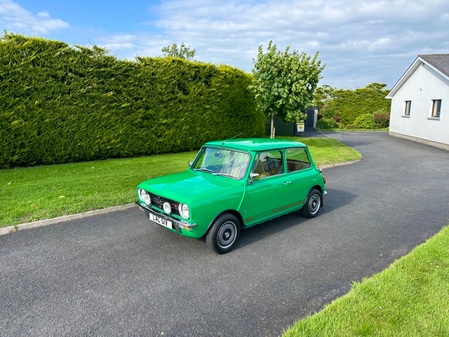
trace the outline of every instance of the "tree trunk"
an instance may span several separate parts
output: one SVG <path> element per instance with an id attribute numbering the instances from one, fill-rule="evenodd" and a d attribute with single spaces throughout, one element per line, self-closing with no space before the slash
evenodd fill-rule
<path id="1" fill-rule="evenodd" d="M 274 119 L 274 112 L 272 112 L 271 117 L 271 129 L 270 138 L 273 139 L 275 138 L 275 134 Z"/>

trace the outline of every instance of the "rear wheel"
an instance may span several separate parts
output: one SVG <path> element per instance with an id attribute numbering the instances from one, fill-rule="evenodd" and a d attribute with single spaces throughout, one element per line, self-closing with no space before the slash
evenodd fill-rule
<path id="1" fill-rule="evenodd" d="M 219 254 L 223 254 L 228 252 L 232 250 L 236 241 L 237 241 L 240 231 L 240 222 L 234 215 L 227 213 L 221 215 L 215 220 L 206 236 L 206 244 L 214 251 Z"/>
<path id="2" fill-rule="evenodd" d="M 322 205 L 322 194 L 319 190 L 314 188 L 310 191 L 308 196 L 306 200 L 306 202 L 301 210 L 301 214 L 305 217 L 307 218 L 311 218 L 315 217 L 318 213 Z"/>

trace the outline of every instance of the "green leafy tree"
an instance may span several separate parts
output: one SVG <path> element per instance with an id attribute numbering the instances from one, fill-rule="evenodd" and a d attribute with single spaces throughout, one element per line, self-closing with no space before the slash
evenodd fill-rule
<path id="1" fill-rule="evenodd" d="M 319 111 L 323 111 L 326 110 L 326 107 L 329 100 L 331 100 L 336 89 L 328 85 L 324 85 L 317 87 L 314 94 L 313 105 L 314 107 L 318 107 Z"/>
<path id="2" fill-rule="evenodd" d="M 180 58 L 188 60 L 193 60 L 193 59 L 195 55 L 195 49 L 190 49 L 190 46 L 186 46 L 183 41 L 179 47 L 176 43 L 174 43 L 169 46 L 163 47 L 162 50 L 164 56 L 168 56 Z"/>
<path id="3" fill-rule="evenodd" d="M 271 137 L 274 138 L 274 116 L 276 115 L 284 120 L 293 121 L 298 121 L 304 119 L 305 117 L 301 110 L 310 106 L 313 101 L 314 96 L 314 92 L 321 77 L 321 73 L 324 68 L 318 58 L 318 52 L 312 57 L 297 51 L 290 52 L 290 48 L 288 45 L 284 52 L 278 51 L 276 45 L 270 41 L 266 53 L 264 53 L 262 46 L 259 46 L 257 59 L 254 63 L 254 67 L 252 71 L 254 78 L 250 87 L 254 93 L 259 107 L 267 116 L 271 117 Z"/>

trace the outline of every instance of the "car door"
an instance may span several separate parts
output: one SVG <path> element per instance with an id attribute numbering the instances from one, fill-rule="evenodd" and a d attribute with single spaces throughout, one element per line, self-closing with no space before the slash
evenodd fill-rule
<path id="1" fill-rule="evenodd" d="M 250 173 L 257 174 L 246 187 L 246 191 L 242 203 L 240 210 L 246 226 L 251 226 L 274 217 L 285 212 L 289 207 L 290 199 L 286 191 L 288 188 L 288 182 L 286 179 L 283 154 L 282 150 L 274 150 L 270 151 L 265 151 L 257 153 Z"/>

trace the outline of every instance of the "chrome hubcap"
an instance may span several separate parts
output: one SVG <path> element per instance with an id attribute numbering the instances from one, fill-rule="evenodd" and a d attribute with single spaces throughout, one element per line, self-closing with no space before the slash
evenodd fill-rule
<path id="1" fill-rule="evenodd" d="M 309 201 L 309 210 L 311 214 L 315 214 L 319 210 L 321 202 L 320 196 L 317 194 L 313 194 L 315 195 L 312 195 Z"/>
<path id="2" fill-rule="evenodd" d="M 220 228 L 217 234 L 217 238 L 218 244 L 221 248 L 226 248 L 232 245 L 236 238 L 237 229 L 235 223 L 229 221 L 229 222 L 224 223 Z"/>

